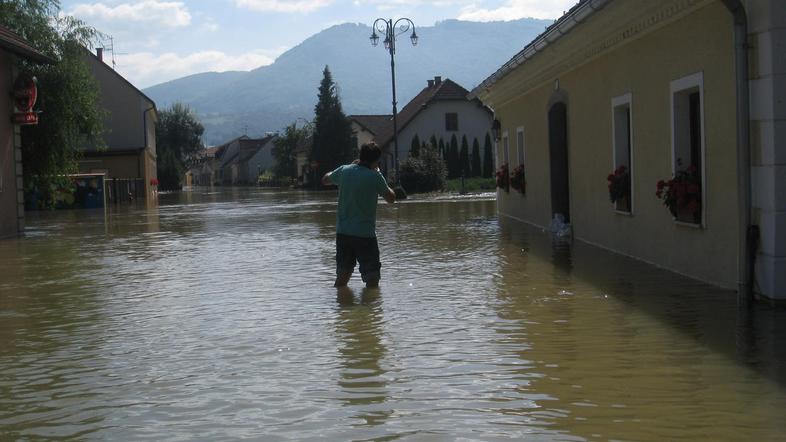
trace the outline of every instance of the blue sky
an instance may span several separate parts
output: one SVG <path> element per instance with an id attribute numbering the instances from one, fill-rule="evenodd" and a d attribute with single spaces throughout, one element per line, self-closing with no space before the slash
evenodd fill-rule
<path id="1" fill-rule="evenodd" d="M 435 22 L 447 19 L 459 19 L 477 21 L 510 20 L 526 17 L 557 18 L 577 0 L 276 0 L 189 0 L 181 1 L 159 0 L 61 0 L 62 12 L 79 18 L 114 38 L 116 69 L 134 84 L 142 88 L 191 74 L 209 71 L 248 70 L 272 63 L 277 56 L 314 34 L 333 25 L 346 22 L 371 24 L 376 17 L 409 17 L 419 26 L 432 26 Z"/>

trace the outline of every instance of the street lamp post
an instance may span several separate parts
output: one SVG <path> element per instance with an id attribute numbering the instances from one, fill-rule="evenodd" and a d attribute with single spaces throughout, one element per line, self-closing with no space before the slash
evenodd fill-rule
<path id="1" fill-rule="evenodd" d="M 408 18 L 400 18 L 394 22 L 392 19 L 377 18 L 374 22 L 370 39 L 372 46 L 377 46 L 379 39 L 377 31 L 385 36 L 383 43 L 385 48 L 390 54 L 392 89 L 393 121 L 394 166 L 395 170 L 396 193 L 398 198 L 406 198 L 406 194 L 401 186 L 399 176 L 398 146 L 397 137 L 397 109 L 394 54 L 395 56 L 396 40 L 397 36 L 409 31 L 411 27 L 412 31 L 410 38 L 412 45 L 416 47 L 418 40 L 414 23 Z M 395 33 L 398 26 L 399 32 Z"/>

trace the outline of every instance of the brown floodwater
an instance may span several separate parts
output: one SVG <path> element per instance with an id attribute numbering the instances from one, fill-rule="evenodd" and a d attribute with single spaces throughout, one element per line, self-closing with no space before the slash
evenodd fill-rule
<path id="1" fill-rule="evenodd" d="M 384 276 L 379 290 L 365 290 L 357 275 L 341 293 L 331 287 L 334 271 L 335 194 L 230 189 L 163 195 L 159 207 L 124 207 L 109 211 L 46 212 L 29 214 L 25 238 L 0 241 L 0 440 L 413 440 L 706 440 L 753 441 L 786 440 L 786 312 L 772 308 L 738 306 L 736 295 L 581 243 L 556 243 L 542 230 L 497 216 L 494 196 L 415 199 L 379 208 L 378 231 Z"/>

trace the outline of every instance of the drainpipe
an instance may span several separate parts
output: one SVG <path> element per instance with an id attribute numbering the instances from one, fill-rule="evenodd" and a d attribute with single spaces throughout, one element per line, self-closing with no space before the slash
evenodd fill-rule
<path id="1" fill-rule="evenodd" d="M 144 110 L 142 115 L 143 119 L 144 144 L 141 157 L 142 161 L 146 161 L 146 150 L 148 146 L 148 141 L 147 120 L 146 116 L 149 111 L 156 110 L 154 105 Z M 147 196 L 147 189 L 148 183 L 146 177 L 143 177 L 143 188 L 146 189 L 146 198 Z M 141 174 L 141 170 L 138 174 L 139 175 Z"/>
<path id="2" fill-rule="evenodd" d="M 750 142 L 750 114 L 748 46 L 747 40 L 748 36 L 747 14 L 741 0 L 721 0 L 734 17 L 734 37 L 736 72 L 737 117 L 737 162 L 739 214 L 738 226 L 738 289 L 741 300 L 745 302 L 752 301 L 754 297 L 753 287 L 755 279 L 755 260 L 758 244 L 758 226 L 752 225 L 751 147 Z"/>

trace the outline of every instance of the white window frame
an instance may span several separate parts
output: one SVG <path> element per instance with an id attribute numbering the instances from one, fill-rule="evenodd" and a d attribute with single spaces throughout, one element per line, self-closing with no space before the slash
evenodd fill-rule
<path id="1" fill-rule="evenodd" d="M 700 118 L 701 137 L 700 138 L 700 169 L 702 180 L 701 186 L 702 202 L 702 212 L 701 223 L 697 224 L 679 221 L 675 217 L 675 223 L 705 228 L 707 219 L 707 196 L 706 146 L 704 91 L 703 70 L 672 81 L 670 82 L 670 107 L 671 145 L 672 177 L 677 173 L 676 140 L 677 137 L 675 125 L 675 95 L 689 89 L 698 88 L 699 94 Z"/>
<path id="2" fill-rule="evenodd" d="M 630 176 L 631 185 L 630 194 L 630 211 L 619 210 L 615 204 L 615 212 L 626 215 L 633 215 L 634 211 L 634 197 L 635 191 L 634 166 L 634 148 L 633 139 L 634 141 L 633 128 L 634 115 L 633 108 L 632 93 L 628 93 L 611 99 L 611 105 L 612 139 L 612 170 L 616 170 L 619 165 L 617 159 L 617 139 L 615 111 L 618 107 L 627 105 L 629 112 L 629 147 L 630 145 L 629 156 L 630 154 L 628 169 Z"/>
<path id="3" fill-rule="evenodd" d="M 526 156 L 525 148 L 524 127 L 520 126 L 516 128 L 516 132 L 517 140 L 516 138 L 517 149 L 517 153 L 518 165 L 525 164 L 525 160 Z M 522 143 L 519 145 L 519 141 Z"/>

